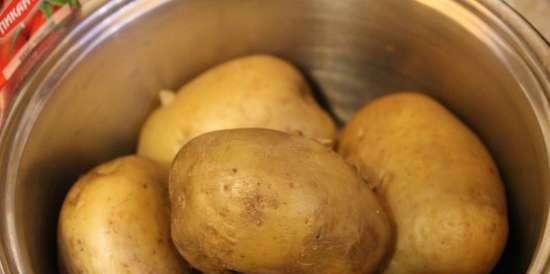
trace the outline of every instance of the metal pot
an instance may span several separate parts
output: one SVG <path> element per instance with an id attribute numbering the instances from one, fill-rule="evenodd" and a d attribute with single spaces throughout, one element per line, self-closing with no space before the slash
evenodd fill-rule
<path id="1" fill-rule="evenodd" d="M 54 48 L 42 57 L 32 58 L 37 65 L 17 86 L 18 91 L 0 136 L 0 213 L 1 267 L 4 274 L 56 274 L 56 227 L 58 212 L 65 193 L 78 176 L 97 163 L 134 150 L 139 129 L 147 114 L 157 103 L 156 92 L 162 88 L 175 88 L 210 66 L 237 56 L 252 53 L 271 53 L 290 60 L 301 68 L 319 92 L 322 101 L 340 121 L 345 121 L 359 107 L 370 99 L 394 90 L 419 90 L 434 96 L 451 109 L 480 135 L 497 161 L 506 184 L 511 222 L 511 234 L 507 248 L 497 268 L 497 273 L 550 273 L 549 254 L 550 156 L 550 82 L 548 46 L 527 23 L 500 1 L 400 0 L 371 1 L 363 0 L 286 0 L 272 1 L 250 0 L 137 0 L 102 0 L 87 8 L 72 25 L 63 31 Z"/>

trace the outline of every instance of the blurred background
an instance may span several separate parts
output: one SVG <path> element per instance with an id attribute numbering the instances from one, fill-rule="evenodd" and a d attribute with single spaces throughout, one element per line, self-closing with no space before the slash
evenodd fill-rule
<path id="1" fill-rule="evenodd" d="M 548 41 L 550 41 L 550 0 L 505 0 L 508 4 L 512 6 L 531 22 L 546 39 Z"/>

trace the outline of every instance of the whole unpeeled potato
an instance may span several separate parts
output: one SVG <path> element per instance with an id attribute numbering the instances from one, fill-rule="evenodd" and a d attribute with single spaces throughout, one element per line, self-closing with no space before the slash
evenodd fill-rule
<path id="1" fill-rule="evenodd" d="M 139 139 L 138 154 L 148 157 L 168 167 L 180 148 L 191 139 L 203 133 L 216 130 L 251 127 L 269 128 L 299 134 L 330 143 L 335 137 L 335 125 L 331 118 L 315 101 L 308 85 L 299 71 L 290 64 L 276 57 L 265 55 L 253 55 L 232 60 L 209 69 L 182 87 L 173 98 L 152 113 L 145 122 Z"/>
<path id="2" fill-rule="evenodd" d="M 171 241 L 169 226 L 169 204 L 165 170 L 149 160 L 134 156 L 127 156 L 102 164 L 83 176 L 71 189 L 64 202 L 59 221 L 58 240 L 62 268 L 65 274 L 105 274 L 109 273 L 156 274 L 177 274 L 190 273 L 188 266 L 178 254 Z"/>
<path id="3" fill-rule="evenodd" d="M 397 239 L 394 253 L 385 274 L 489 274 L 500 256 L 507 238 L 508 228 L 505 192 L 496 166 L 487 150 L 473 132 L 441 105 L 429 97 L 414 93 L 401 93 L 383 97 L 368 104 L 355 115 L 346 127 L 340 139 L 339 152 L 355 166 L 381 199 L 395 225 Z"/>
<path id="4" fill-rule="evenodd" d="M 170 194 L 172 209 L 172 237 L 178 250 L 191 264 L 205 273 L 304 274 L 357 274 L 374 273 L 389 248 L 391 235 L 388 219 L 370 189 L 344 160 L 329 148 L 307 138 L 267 129 L 235 129 L 211 132 L 197 137 L 181 149 L 172 167 L 170 177 Z"/>

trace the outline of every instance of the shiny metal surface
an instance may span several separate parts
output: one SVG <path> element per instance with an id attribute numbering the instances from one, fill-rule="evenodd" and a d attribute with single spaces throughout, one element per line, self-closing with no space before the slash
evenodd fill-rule
<path id="1" fill-rule="evenodd" d="M 514 9 L 516 10 L 536 28 L 547 41 L 550 41 L 550 21 L 547 20 L 547 16 L 550 12 L 550 1 L 542 0 L 503 0 L 508 4 Z"/>
<path id="2" fill-rule="evenodd" d="M 0 206 L 1 266 L 4 274 L 57 274 L 55 249 L 57 213 L 65 193 L 78 175 L 99 162 L 133 151 L 139 127 L 150 110 L 157 104 L 156 93 L 160 88 L 175 88 L 210 66 L 236 56 L 252 53 L 271 53 L 288 59 L 300 67 L 316 88 L 322 101 L 340 121 L 345 121 L 354 111 L 368 100 L 394 90 L 421 90 L 439 99 L 478 132 L 497 160 L 507 188 L 511 222 L 511 237 L 505 254 L 495 273 L 549 273 L 550 235 L 549 219 L 550 191 L 550 86 L 547 66 L 548 47 L 526 23 L 500 1 L 400 0 L 372 1 L 291 0 L 269 1 L 252 0 L 198 1 L 166 0 L 113 0 L 86 11 L 51 53 L 20 86 L 20 90 L 0 137 Z"/>

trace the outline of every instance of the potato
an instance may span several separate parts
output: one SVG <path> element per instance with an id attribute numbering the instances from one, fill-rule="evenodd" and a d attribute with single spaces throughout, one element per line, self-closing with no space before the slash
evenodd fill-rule
<path id="1" fill-rule="evenodd" d="M 388 219 L 373 194 L 362 180 L 344 160 L 329 148 L 307 138 L 267 129 L 234 129 L 207 133 L 189 142 L 179 153 L 171 169 L 170 186 L 172 237 L 178 250 L 193 266 L 207 273 L 302 274 L 315 273 L 346 274 L 373 273 L 390 245 L 391 235 Z"/>
<path id="2" fill-rule="evenodd" d="M 341 134 L 339 152 L 356 167 L 382 201 L 394 223 L 397 235 L 395 251 L 385 274 L 488 274 L 498 260 L 507 239 L 508 228 L 505 192 L 495 164 L 488 152 L 476 135 L 441 105 L 427 96 L 414 93 L 399 93 L 378 99 L 368 104 L 353 117 Z"/>
<path id="3" fill-rule="evenodd" d="M 105 163 L 97 167 L 81 178 L 71 189 L 64 202 L 59 220 L 58 241 L 61 262 L 64 273 L 69 274 L 85 273 L 90 274 L 124 273 L 141 274 L 174 274 L 191 273 L 187 264 L 178 254 L 171 241 L 169 227 L 169 204 L 165 170 L 149 160 L 134 156 L 127 156 Z"/>
<path id="4" fill-rule="evenodd" d="M 320 108 L 314 99 L 308 85 L 298 70 L 288 63 L 275 57 L 266 55 L 254 55 L 233 60 L 210 69 L 182 87 L 174 98 L 163 93 L 166 104 L 154 111 L 147 119 L 141 131 L 138 147 L 138 154 L 154 160 L 168 167 L 180 148 L 191 139 L 203 133 L 216 130 L 251 127 L 267 128 L 289 132 L 303 134 L 304 136 L 329 142 L 335 139 L 335 125 L 330 116 Z"/>

